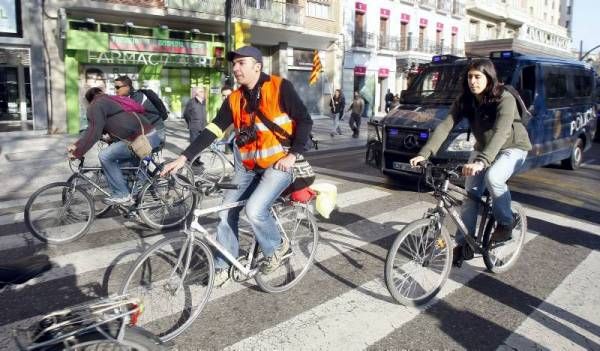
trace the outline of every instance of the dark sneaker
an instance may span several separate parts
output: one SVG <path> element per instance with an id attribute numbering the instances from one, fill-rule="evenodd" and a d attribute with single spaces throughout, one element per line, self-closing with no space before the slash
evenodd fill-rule
<path id="1" fill-rule="evenodd" d="M 277 248 L 272 256 L 265 257 L 261 266 L 260 270 L 262 274 L 268 274 L 272 272 L 278 268 L 281 265 L 283 256 L 289 251 L 289 242 L 286 238 L 282 238 L 282 243 L 279 248 Z"/>
<path id="2" fill-rule="evenodd" d="M 498 224 L 495 229 L 491 236 L 491 241 L 496 242 L 501 242 L 506 241 L 511 239 L 512 232 L 513 228 L 513 225 L 502 225 Z"/>
<path id="3" fill-rule="evenodd" d="M 218 269 L 215 271 L 214 282 L 214 286 L 218 288 L 223 287 L 230 281 L 229 270 L 230 269 Z"/>

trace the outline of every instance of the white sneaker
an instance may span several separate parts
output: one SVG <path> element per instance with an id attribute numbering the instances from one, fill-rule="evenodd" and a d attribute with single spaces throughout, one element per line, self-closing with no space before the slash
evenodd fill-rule
<path id="1" fill-rule="evenodd" d="M 215 271 L 214 282 L 214 286 L 218 288 L 225 286 L 230 280 L 229 271 L 229 269 L 218 269 Z"/>
<path id="2" fill-rule="evenodd" d="M 116 197 L 110 196 L 112 197 L 105 198 L 102 200 L 105 204 L 112 205 L 128 205 L 132 204 L 132 199 L 130 195 L 128 195 L 124 197 Z"/>

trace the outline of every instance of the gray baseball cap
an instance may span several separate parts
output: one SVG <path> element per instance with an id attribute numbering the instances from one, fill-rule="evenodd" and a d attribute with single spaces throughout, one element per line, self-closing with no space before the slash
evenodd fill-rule
<path id="1" fill-rule="evenodd" d="M 236 56 L 243 57 L 250 57 L 254 58 L 257 62 L 262 63 L 262 55 L 259 49 L 256 48 L 252 46 L 246 46 L 236 49 L 238 50 L 231 51 L 227 53 L 226 57 L 228 61 L 232 62 L 233 60 Z"/>

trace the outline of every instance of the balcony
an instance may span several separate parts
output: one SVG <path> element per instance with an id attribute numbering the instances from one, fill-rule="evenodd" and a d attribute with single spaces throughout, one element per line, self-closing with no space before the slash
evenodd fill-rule
<path id="1" fill-rule="evenodd" d="M 285 25 L 300 26 L 304 24 L 304 7 L 300 5 L 287 3 L 282 0 L 232 0 L 232 17 L 236 17 L 241 18 Z M 211 15 L 225 15 L 225 1 L 219 0 L 168 0 L 166 6 L 170 9 L 189 11 Z"/>
<path id="2" fill-rule="evenodd" d="M 436 9 L 437 11 L 438 12 L 446 14 L 450 13 L 452 10 L 452 0 L 438 0 Z"/>
<path id="3" fill-rule="evenodd" d="M 423 8 L 432 9 L 436 8 L 436 0 L 420 0 L 419 2 L 419 6 L 420 6 Z"/>
<path id="4" fill-rule="evenodd" d="M 451 15 L 452 13 L 452 16 L 460 18 L 464 17 L 466 14 L 465 5 L 462 1 L 454 0 L 453 3 L 452 10 Z"/>
<path id="5" fill-rule="evenodd" d="M 443 45 L 443 43 L 436 43 L 435 41 L 427 40 L 419 40 L 419 38 L 410 36 L 401 37 L 391 36 L 380 36 L 378 47 L 381 50 L 389 50 L 399 52 L 411 51 L 432 54 L 450 54 L 460 56 L 464 55 L 464 49 L 454 48 L 450 46 Z"/>
<path id="6" fill-rule="evenodd" d="M 373 33 L 360 31 L 355 31 L 353 37 L 353 47 L 362 48 L 375 48 L 376 46 L 376 40 L 377 36 Z"/>

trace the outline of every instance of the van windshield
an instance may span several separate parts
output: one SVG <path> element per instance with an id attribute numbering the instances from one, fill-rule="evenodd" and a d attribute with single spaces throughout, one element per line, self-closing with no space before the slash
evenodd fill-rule
<path id="1" fill-rule="evenodd" d="M 412 104 L 425 104 L 430 103 L 451 104 L 461 92 L 467 64 L 467 61 L 448 65 L 430 65 L 418 75 L 408 89 L 403 95 L 403 103 Z M 514 63 L 505 61 L 494 61 L 499 81 L 508 84 L 512 81 L 515 65 Z"/>

